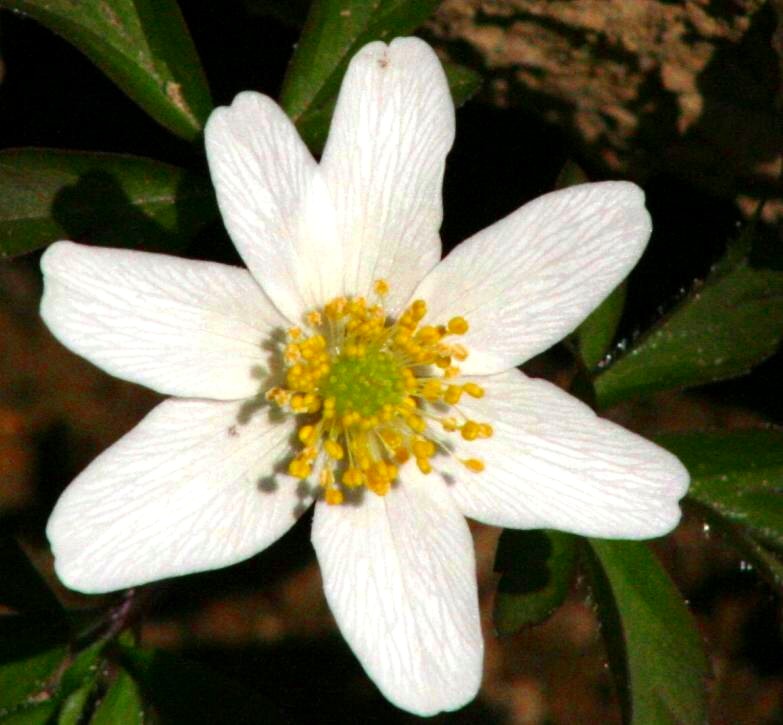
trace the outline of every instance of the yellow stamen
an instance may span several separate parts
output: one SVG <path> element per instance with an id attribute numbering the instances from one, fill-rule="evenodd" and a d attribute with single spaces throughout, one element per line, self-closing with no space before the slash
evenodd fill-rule
<path id="1" fill-rule="evenodd" d="M 461 461 L 465 466 L 467 468 L 473 472 L 478 473 L 482 472 L 485 468 L 484 464 L 481 460 L 477 459 L 466 459 Z"/>
<path id="2" fill-rule="evenodd" d="M 463 335 L 468 331 L 469 327 L 467 321 L 463 317 L 454 317 L 449 320 L 447 328 L 450 334 Z"/>
<path id="3" fill-rule="evenodd" d="M 285 411 L 304 417 L 296 435 L 303 448 L 288 462 L 288 473 L 299 479 L 309 478 L 316 467 L 324 501 L 333 506 L 344 502 L 346 490 L 365 487 L 375 495 L 387 495 L 398 476 L 398 467 L 413 459 L 421 473 L 430 474 L 442 455 L 452 455 L 445 436 L 457 433 L 467 441 L 490 437 L 494 431 L 488 423 L 466 419 L 456 407 L 464 393 L 474 398 L 484 397 L 485 390 L 475 382 L 451 383 L 461 373 L 451 360 L 463 361 L 469 353 L 465 346 L 444 341 L 450 335 L 464 335 L 470 327 L 464 317 L 452 317 L 447 324 L 420 324 L 428 312 L 425 300 L 414 300 L 395 321 L 390 321 L 379 301 L 389 293 L 388 281 L 378 279 L 372 288 L 376 296 L 368 302 L 364 297 L 337 297 L 303 316 L 309 332 L 292 326 L 281 351 L 285 367 L 283 386 L 269 388 L 265 398 Z M 469 470 L 477 474 L 484 469 L 484 462 L 476 458 L 458 459 Z"/>

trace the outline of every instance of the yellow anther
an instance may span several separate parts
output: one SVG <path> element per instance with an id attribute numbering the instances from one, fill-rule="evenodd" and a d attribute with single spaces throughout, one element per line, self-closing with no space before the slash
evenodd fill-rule
<path id="1" fill-rule="evenodd" d="M 298 327 L 293 327 L 288 329 L 287 333 L 289 338 L 294 341 L 300 339 L 302 335 L 302 330 Z"/>
<path id="2" fill-rule="evenodd" d="M 449 366 L 444 370 L 443 377 L 447 379 L 452 379 L 460 374 L 460 369 L 455 366 Z"/>
<path id="3" fill-rule="evenodd" d="M 323 445 L 325 452 L 333 459 L 339 461 L 344 457 L 344 451 L 342 446 L 336 441 L 331 439 L 325 441 Z"/>
<path id="4" fill-rule="evenodd" d="M 311 466 L 309 462 L 297 456 L 289 464 L 288 471 L 291 476 L 301 479 L 307 478 L 310 474 L 312 470 Z"/>
<path id="5" fill-rule="evenodd" d="M 449 333 L 457 335 L 463 335 L 468 331 L 469 327 L 467 321 L 461 316 L 450 318 L 447 328 Z"/>
<path id="6" fill-rule="evenodd" d="M 325 490 L 324 494 L 324 498 L 327 504 L 332 505 L 339 505 L 343 503 L 344 499 L 343 492 L 339 489 L 334 487 L 330 487 Z"/>
<path id="7" fill-rule="evenodd" d="M 470 458 L 472 459 L 465 459 L 461 461 L 465 467 L 473 472 L 478 473 L 484 471 L 485 467 L 484 463 L 478 459 Z"/>
<path id="8" fill-rule="evenodd" d="M 439 380 L 435 379 L 428 379 L 421 388 L 421 394 L 427 401 L 435 401 L 440 397 L 442 390 L 442 386 Z"/>
<path id="9" fill-rule="evenodd" d="M 488 438 L 492 436 L 494 431 L 491 425 L 487 423 L 483 423 L 479 425 L 479 438 Z"/>
<path id="10" fill-rule="evenodd" d="M 410 453 L 408 449 L 404 447 L 398 447 L 394 453 L 394 457 L 398 464 L 403 465 L 410 457 Z"/>
<path id="11" fill-rule="evenodd" d="M 300 428 L 298 433 L 298 437 L 301 443 L 305 445 L 313 445 L 313 442 L 310 441 L 312 437 L 315 432 L 315 427 L 311 425 L 305 425 Z"/>
<path id="12" fill-rule="evenodd" d="M 334 320 L 339 319 L 344 313 L 347 302 L 346 298 L 342 297 L 339 297 L 334 299 L 325 305 L 324 310 L 325 315 Z"/>
<path id="13" fill-rule="evenodd" d="M 417 433 L 422 433 L 425 429 L 426 425 L 424 421 L 421 417 L 414 415 L 410 415 L 406 420 L 410 428 Z"/>
<path id="14" fill-rule="evenodd" d="M 435 446 L 431 441 L 424 439 L 416 439 L 411 446 L 414 456 L 418 459 L 424 459 L 432 457 L 435 452 Z"/>
<path id="15" fill-rule="evenodd" d="M 316 310 L 314 310 L 307 313 L 305 317 L 306 320 L 311 327 L 317 327 L 321 325 L 322 321 L 322 316 L 320 312 Z"/>
<path id="16" fill-rule="evenodd" d="M 265 397 L 269 402 L 273 402 L 279 406 L 285 406 L 289 401 L 291 396 L 290 392 L 279 387 L 273 387 L 266 392 Z"/>
<path id="17" fill-rule="evenodd" d="M 402 442 L 402 437 L 396 430 L 384 430 L 379 433 L 379 435 L 386 445 L 391 449 L 395 449 L 401 446 Z"/>
<path id="18" fill-rule="evenodd" d="M 349 487 L 353 488 L 361 486 L 364 481 L 364 475 L 361 470 L 355 467 L 350 467 L 343 473 L 342 480 L 343 484 Z"/>
<path id="19" fill-rule="evenodd" d="M 462 386 L 449 385 L 444 393 L 443 398 L 445 402 L 451 405 L 456 405 L 459 401 L 461 397 L 463 390 Z"/>
<path id="20" fill-rule="evenodd" d="M 427 306 L 424 300 L 419 299 L 414 301 L 410 308 L 413 316 L 416 322 L 422 319 L 426 315 L 427 311 Z"/>
<path id="21" fill-rule="evenodd" d="M 416 341 L 423 345 L 428 345 L 436 343 L 440 341 L 441 335 L 438 329 L 433 326 L 425 326 L 420 329 L 416 336 Z"/>
<path id="22" fill-rule="evenodd" d="M 474 398 L 482 398 L 485 393 L 484 389 L 479 385 L 472 382 L 468 382 L 462 386 L 463 391 L 469 395 Z"/>
<path id="23" fill-rule="evenodd" d="M 444 429 L 448 432 L 453 432 L 457 430 L 459 426 L 455 418 L 450 417 L 441 419 L 441 424 Z"/>
<path id="24" fill-rule="evenodd" d="M 299 359 L 301 355 L 301 351 L 299 345 L 294 343 L 290 343 L 285 347 L 284 352 L 284 358 L 286 363 L 290 364 L 295 362 Z"/>
<path id="25" fill-rule="evenodd" d="M 460 361 L 464 361 L 468 356 L 468 351 L 462 344 L 456 344 L 451 346 L 450 350 L 453 357 Z"/>
<path id="26" fill-rule="evenodd" d="M 419 469 L 423 474 L 429 474 L 432 470 L 432 466 L 429 460 L 425 458 L 417 458 L 416 462 Z"/>
<path id="27" fill-rule="evenodd" d="M 478 438 L 480 433 L 480 428 L 479 424 L 474 421 L 469 420 L 462 426 L 461 431 L 462 438 L 466 440 L 470 441 L 474 440 Z"/>
<path id="28" fill-rule="evenodd" d="M 306 412 L 308 408 L 306 401 L 305 396 L 301 394 L 296 394 L 292 396 L 290 403 L 291 408 L 294 412 L 299 413 Z"/>
<path id="29" fill-rule="evenodd" d="M 330 468 L 323 468 L 319 476 L 319 482 L 322 487 L 327 488 L 333 485 L 335 479 L 333 470 Z"/>
<path id="30" fill-rule="evenodd" d="M 382 297 L 388 294 L 390 289 L 389 285 L 387 281 L 383 279 L 379 279 L 375 281 L 373 288 L 376 294 Z"/>
<path id="31" fill-rule="evenodd" d="M 448 356 L 441 356 L 443 355 L 435 357 L 435 365 L 445 371 L 449 370 L 451 366 L 451 358 Z M 444 376 L 448 377 L 445 372 Z"/>

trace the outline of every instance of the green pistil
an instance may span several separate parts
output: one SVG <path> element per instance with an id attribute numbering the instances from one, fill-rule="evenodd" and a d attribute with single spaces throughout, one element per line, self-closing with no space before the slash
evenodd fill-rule
<path id="1" fill-rule="evenodd" d="M 365 417 L 376 414 L 385 405 L 396 405 L 403 401 L 405 389 L 401 366 L 391 354 L 380 351 L 369 351 L 361 357 L 338 356 L 332 364 L 330 371 L 321 387 L 320 393 L 324 399 L 334 397 L 336 413 L 341 416 L 347 413 L 356 412 Z"/>

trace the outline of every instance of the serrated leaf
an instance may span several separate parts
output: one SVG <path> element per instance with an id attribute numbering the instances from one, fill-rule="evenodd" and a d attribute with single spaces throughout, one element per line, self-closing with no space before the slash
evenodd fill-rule
<path id="1" fill-rule="evenodd" d="M 705 682 L 707 674 L 707 663 L 699 633 L 679 593 L 660 564 L 646 545 L 640 542 L 612 541 L 590 539 L 586 549 L 588 568 L 613 674 L 622 706 L 624 722 L 631 725 L 702 725 L 706 720 Z"/>
<path id="2" fill-rule="evenodd" d="M 656 440 L 679 457 L 690 471 L 692 478 L 689 497 L 710 509 L 733 524 L 746 528 L 753 536 L 769 545 L 783 549 L 783 430 L 749 430 L 743 431 L 659 435 Z"/>
<path id="3" fill-rule="evenodd" d="M 78 48 L 131 98 L 158 122 L 179 136 L 191 140 L 197 138 L 212 107 L 208 86 L 195 48 L 175 0 L 58 0 L 0 0 L 0 7 L 17 11 L 33 18 Z M 78 99 L 78 89 L 73 92 Z"/>
<path id="4" fill-rule="evenodd" d="M 495 571 L 503 574 L 498 584 L 493 617 L 496 630 L 502 635 L 513 634 L 523 627 L 540 623 L 550 616 L 564 601 L 573 578 L 576 560 L 576 542 L 574 536 L 562 532 L 538 530 L 527 531 L 506 529 L 502 533 L 498 543 L 495 561 Z"/>
<path id="5" fill-rule="evenodd" d="M 395 37 L 409 34 L 423 23 L 439 3 L 435 0 L 314 0 L 299 42 L 286 74 L 281 95 L 281 105 L 295 122 L 303 139 L 314 152 L 319 152 L 323 146 L 341 82 L 350 59 L 364 45 L 375 40 L 389 41 Z M 455 105 L 460 105 L 478 89 L 480 78 L 474 71 L 454 64 L 446 64 L 445 68 Z"/>
<path id="6" fill-rule="evenodd" d="M 0 152 L 0 258 L 29 252 L 62 238 L 113 246 L 134 247 L 168 252 L 180 250 L 207 223 L 218 216 L 213 190 L 208 178 L 151 159 L 115 154 L 39 149 L 11 149 Z"/>
<path id="7" fill-rule="evenodd" d="M 65 642 L 67 632 L 60 626 L 38 617 L 17 615 L 0 615 L 0 716 L 7 715 L 25 705 L 30 705 L 41 700 L 67 653 Z"/>
<path id="8" fill-rule="evenodd" d="M 280 721 L 280 714 L 275 707 L 254 689 L 240 685 L 236 681 L 200 664 L 161 650 L 145 650 L 122 645 L 119 652 L 120 662 L 136 681 L 145 700 L 154 706 L 164 722 L 171 723 L 198 722 L 241 722 Z"/>
<path id="9" fill-rule="evenodd" d="M 752 266 L 748 261 L 746 240 L 741 240 L 730 247 L 724 259 L 716 266 L 703 284 L 698 284 L 684 300 L 635 344 L 627 353 L 595 378 L 594 383 L 599 407 L 608 407 L 627 398 L 663 390 L 697 386 L 742 375 L 774 353 L 783 338 L 783 272 Z"/>
<path id="10" fill-rule="evenodd" d="M 96 708 L 89 725 L 144 725 L 144 707 L 138 687 L 132 678 L 126 671 L 121 669 L 116 678 Z"/>

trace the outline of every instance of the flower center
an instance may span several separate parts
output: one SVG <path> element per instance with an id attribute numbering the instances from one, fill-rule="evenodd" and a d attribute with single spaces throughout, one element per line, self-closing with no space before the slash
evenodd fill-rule
<path id="1" fill-rule="evenodd" d="M 353 350 L 342 353 L 335 358 L 325 379 L 319 390 L 324 399 L 334 399 L 336 415 L 341 417 L 354 412 L 365 418 L 375 415 L 385 406 L 397 406 L 406 394 L 405 380 L 402 367 L 393 354 L 380 349 L 372 348 L 368 350 Z"/>
<path id="2" fill-rule="evenodd" d="M 297 436 L 303 448 L 289 461 L 288 472 L 304 480 L 316 471 L 327 503 L 338 504 L 344 500 L 344 490 L 365 487 L 379 495 L 386 495 L 397 476 L 398 467 L 413 457 L 422 474 L 432 472 L 431 460 L 440 452 L 453 455 L 443 436 L 454 433 L 469 441 L 492 436 L 491 425 L 468 419 L 457 407 L 463 394 L 480 399 L 485 391 L 474 382 L 463 382 L 457 364 L 469 355 L 464 346 L 448 340 L 466 333 L 469 325 L 463 317 L 454 317 L 444 325 L 419 325 L 428 311 L 424 300 L 416 300 L 394 321 L 390 321 L 380 302 L 388 290 L 388 284 L 380 279 L 373 287 L 379 302 L 371 305 L 362 297 L 333 299 L 321 309 L 309 312 L 305 317 L 309 334 L 297 327 L 290 329 L 283 356 L 286 365 L 285 386 L 268 389 L 266 399 L 301 418 Z M 470 471 L 481 472 L 485 466 L 479 458 L 459 459 Z"/>

